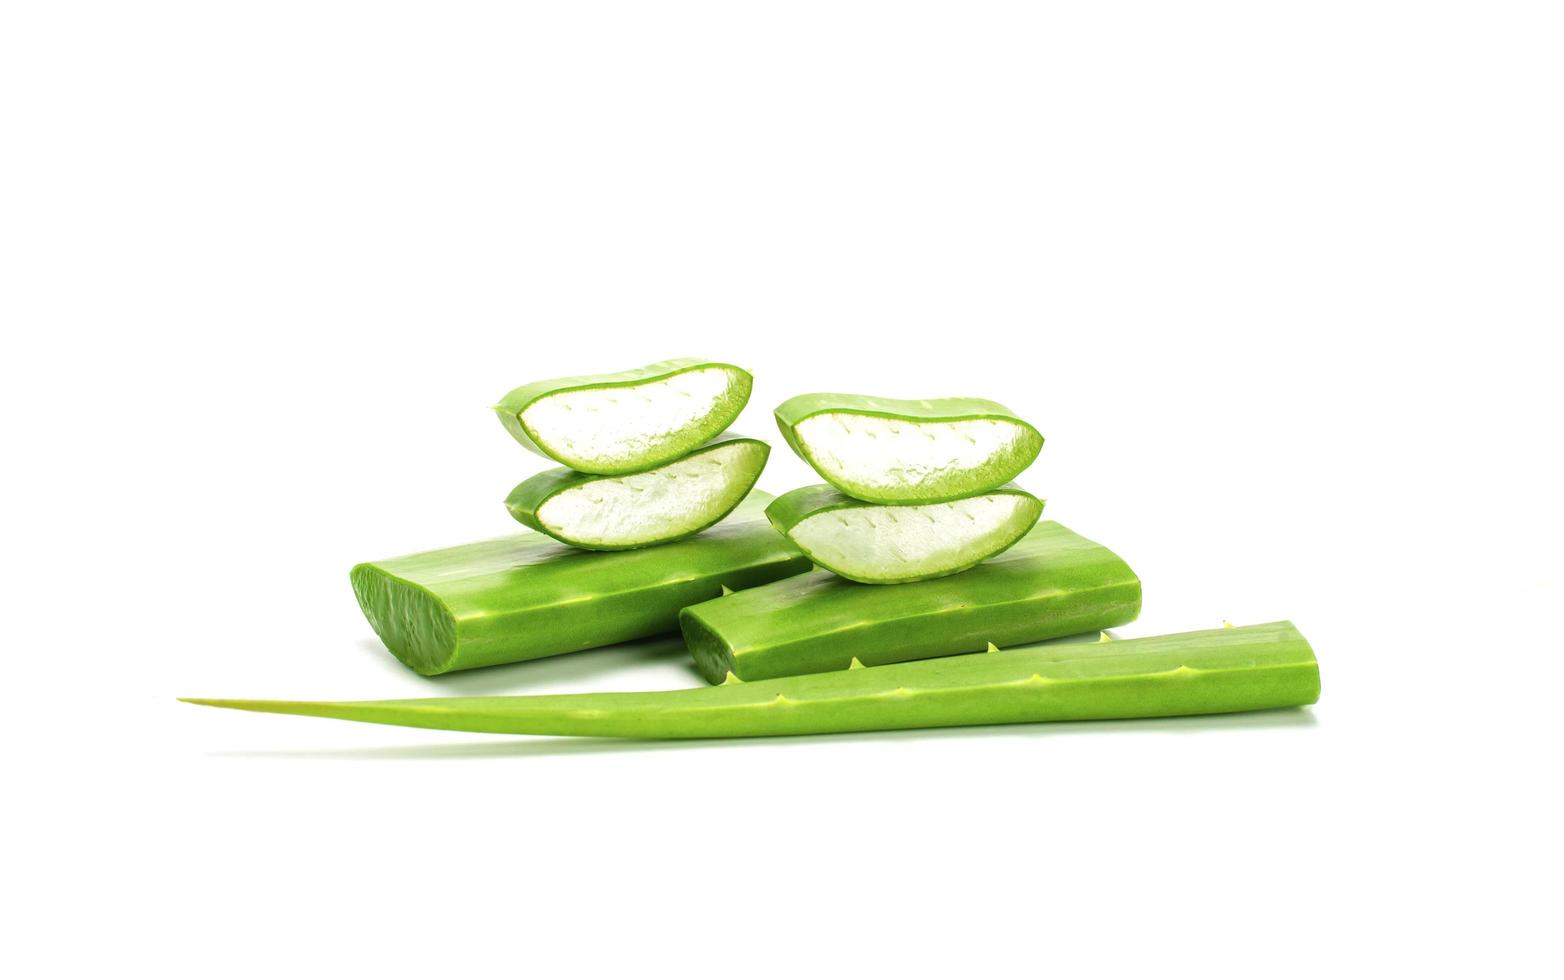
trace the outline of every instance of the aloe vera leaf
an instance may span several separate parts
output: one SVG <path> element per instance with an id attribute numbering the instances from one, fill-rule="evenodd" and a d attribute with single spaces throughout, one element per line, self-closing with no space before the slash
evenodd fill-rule
<path id="1" fill-rule="evenodd" d="M 815 393 L 793 397 L 774 409 L 776 421 L 789 446 L 833 486 L 845 494 L 872 503 L 935 503 L 986 492 L 1012 481 L 1034 461 L 1045 440 L 1034 427 L 997 402 L 968 398 L 905 400 L 846 394 Z"/>
<path id="2" fill-rule="evenodd" d="M 1308 642 L 1289 621 L 1231 629 L 1220 629 L 1095 644 L 1045 645 L 854 670 L 676 691 L 343 702 L 189 699 L 192 703 L 254 711 L 317 716 L 401 726 L 504 734 L 600 736 L 666 739 L 793 735 L 1013 723 L 1143 718 L 1222 713 L 1301 706 L 1317 702 L 1320 686 L 1317 663 Z"/>
<path id="3" fill-rule="evenodd" d="M 409 668 L 427 675 L 562 654 L 674 631 L 681 608 L 722 594 L 724 588 L 742 590 L 810 569 L 810 562 L 766 521 L 762 509 L 771 497 L 757 490 L 730 516 L 698 536 L 648 549 L 596 553 L 568 547 L 534 532 L 355 566 L 350 577 L 362 611 L 387 647 Z"/>
<path id="4" fill-rule="evenodd" d="M 715 684 L 731 672 L 743 681 L 846 669 L 854 656 L 868 666 L 981 651 L 991 642 L 1002 648 L 1125 624 L 1139 615 L 1141 586 L 1133 571 L 1114 553 L 1052 521 L 1041 522 L 1011 549 L 956 576 L 891 586 L 863 585 L 820 570 L 688 607 L 680 615 L 681 629 L 701 674 Z"/>
<path id="5" fill-rule="evenodd" d="M 770 449 L 763 441 L 729 433 L 672 462 L 639 473 L 616 476 L 599 476 L 562 468 L 541 472 L 518 484 L 505 502 L 515 520 L 567 544 L 591 550 L 621 550 L 665 543 L 685 538 L 714 524 L 738 506 L 753 487 L 765 465 Z"/>
<path id="6" fill-rule="evenodd" d="M 750 373 L 734 365 L 695 358 L 677 358 L 618 373 L 553 379 L 531 383 L 510 391 L 494 408 L 505 427 L 525 448 L 581 472 L 602 475 L 633 473 L 675 460 L 723 432 L 746 405 L 753 384 Z"/>
<path id="7" fill-rule="evenodd" d="M 814 563 L 852 581 L 868 584 L 896 584 L 932 579 L 960 572 L 1008 549 L 1038 522 L 1044 502 L 1012 484 L 977 495 L 943 503 L 887 505 L 866 503 L 847 496 L 826 485 L 798 488 L 774 500 L 765 510 L 774 527 L 789 537 Z"/>

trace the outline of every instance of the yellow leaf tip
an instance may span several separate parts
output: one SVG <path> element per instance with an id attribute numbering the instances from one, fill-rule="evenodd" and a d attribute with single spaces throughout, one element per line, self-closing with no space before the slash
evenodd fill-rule
<path id="1" fill-rule="evenodd" d="M 725 678 L 721 683 L 723 686 L 742 683 L 744 682 L 736 676 L 730 669 L 726 674 Z"/>
<path id="2" fill-rule="evenodd" d="M 852 658 L 848 669 L 853 670 L 860 669 L 864 669 L 865 665 L 855 656 Z"/>
<path id="3" fill-rule="evenodd" d="M 724 584 L 719 586 L 721 590 L 720 595 L 725 596 L 733 594 L 734 590 Z"/>
<path id="4" fill-rule="evenodd" d="M 1233 624 L 1229 621 L 1224 619 L 1222 622 L 1222 628 L 1227 629 L 1231 629 L 1235 628 Z"/>
<path id="5" fill-rule="evenodd" d="M 1097 642 L 1102 643 L 1112 642 L 1115 639 L 1106 631 L 1100 631 L 1099 638 Z"/>
<path id="6" fill-rule="evenodd" d="M 991 641 L 987 643 L 985 652 L 991 653 L 1000 652 L 1000 648 Z"/>

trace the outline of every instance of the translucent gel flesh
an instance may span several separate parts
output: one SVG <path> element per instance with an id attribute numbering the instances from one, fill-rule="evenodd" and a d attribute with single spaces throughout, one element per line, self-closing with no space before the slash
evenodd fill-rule
<path id="1" fill-rule="evenodd" d="M 537 511 L 538 521 L 564 539 L 602 547 L 627 546 L 684 535 L 702 527 L 737 504 L 752 483 L 754 457 L 763 450 L 751 444 L 740 443 L 716 447 L 647 472 L 597 480 L 551 496 Z"/>

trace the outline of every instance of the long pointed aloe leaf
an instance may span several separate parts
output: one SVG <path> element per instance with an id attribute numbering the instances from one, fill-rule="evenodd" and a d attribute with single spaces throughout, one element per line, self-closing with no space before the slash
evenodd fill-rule
<path id="1" fill-rule="evenodd" d="M 741 590 L 809 570 L 810 562 L 766 521 L 762 509 L 771 496 L 757 491 L 730 516 L 700 535 L 649 549 L 611 552 L 580 551 L 533 532 L 356 566 L 350 576 L 361 608 L 382 641 L 404 664 L 424 675 L 551 656 L 673 631 L 681 608 L 723 594 L 724 589 Z"/>
<path id="2" fill-rule="evenodd" d="M 765 442 L 729 433 L 674 461 L 639 473 L 617 476 L 598 476 L 562 468 L 542 472 L 520 483 L 506 499 L 507 509 L 520 522 L 574 547 L 596 550 L 621 550 L 665 543 L 690 536 L 714 524 L 734 509 L 753 487 L 765 465 L 770 449 Z"/>
<path id="3" fill-rule="evenodd" d="M 1313 704 L 1319 697 L 1319 676 L 1313 650 L 1290 622 L 1092 644 L 1044 645 L 880 667 L 677 691 L 345 702 L 186 699 L 194 703 L 254 711 L 317 716 L 401 726 L 506 734 L 606 736 L 668 739 L 810 734 L 1033 722 L 1163 717 L 1280 708 Z"/>
<path id="4" fill-rule="evenodd" d="M 926 503 L 948 501 L 991 490 L 1012 481 L 1037 457 L 1044 440 L 1035 428 L 999 403 L 982 399 L 960 398 L 905 400 L 860 395 L 817 393 L 793 397 L 774 409 L 777 423 L 788 444 L 829 483 L 851 497 L 874 503 Z"/>
<path id="5" fill-rule="evenodd" d="M 869 584 L 894 584 L 920 581 L 958 573 L 1008 549 L 1037 523 L 1044 503 L 1013 484 L 978 495 L 944 503 L 889 505 L 867 503 L 847 496 L 826 485 L 799 488 L 782 495 L 769 505 L 766 512 L 770 522 L 818 565 L 852 581 Z"/>
<path id="6" fill-rule="evenodd" d="M 526 448 L 577 471 L 603 475 L 632 473 L 673 461 L 726 430 L 747 402 L 752 388 L 751 374 L 734 365 L 695 358 L 678 358 L 618 373 L 544 380 L 509 391 L 495 408 L 506 429 Z"/>
<path id="7" fill-rule="evenodd" d="M 855 656 L 867 666 L 980 651 L 990 643 L 1005 647 L 1121 625 L 1137 617 L 1141 600 L 1140 580 L 1116 554 L 1054 522 L 1041 522 L 1011 549 L 967 571 L 940 579 L 896 585 L 866 585 L 847 581 L 828 571 L 811 572 L 688 607 L 680 615 L 681 630 L 703 676 L 717 684 L 730 672 L 743 681 L 847 669 Z"/>

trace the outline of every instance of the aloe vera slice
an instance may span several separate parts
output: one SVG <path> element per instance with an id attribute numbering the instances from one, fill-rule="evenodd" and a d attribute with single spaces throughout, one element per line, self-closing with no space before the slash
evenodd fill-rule
<path id="1" fill-rule="evenodd" d="M 533 532 L 356 566 L 350 575 L 361 609 L 388 649 L 412 670 L 428 675 L 562 654 L 674 631 L 680 609 L 731 590 L 745 589 L 808 570 L 811 563 L 766 521 L 762 510 L 771 497 L 757 490 L 730 516 L 701 535 L 657 547 L 630 551 L 590 552 L 569 547 Z"/>
<path id="2" fill-rule="evenodd" d="M 1087 645 L 1044 645 L 833 673 L 782 678 L 766 682 L 670 691 L 345 702 L 189 699 L 192 703 L 254 711 L 315 716 L 410 727 L 505 734 L 599 736 L 666 739 L 792 735 L 973 725 L 1163 717 L 1295 707 L 1316 703 L 1320 689 L 1318 666 L 1310 645 L 1289 621 Z"/>
<path id="3" fill-rule="evenodd" d="M 544 380 L 509 391 L 495 408 L 506 429 L 526 448 L 581 472 L 604 475 L 632 473 L 673 461 L 723 432 L 747 403 L 752 387 L 751 374 L 734 365 L 695 358 L 678 358 L 618 373 Z"/>
<path id="4" fill-rule="evenodd" d="M 1039 523 L 1013 547 L 968 571 L 939 579 L 889 586 L 859 584 L 822 569 L 688 607 L 680 615 L 681 630 L 702 675 L 715 684 L 731 673 L 744 681 L 849 668 L 855 658 L 866 666 L 981 651 L 990 643 L 1005 647 L 1121 625 L 1137 617 L 1141 600 L 1140 580 L 1116 554 L 1052 521 Z"/>
<path id="5" fill-rule="evenodd" d="M 814 563 L 852 581 L 868 584 L 889 584 L 914 582 L 958 573 L 1008 549 L 1038 522 L 1044 503 L 1015 485 L 945 503 L 889 505 L 865 503 L 849 497 L 824 484 L 792 490 L 773 501 L 765 511 L 775 527 L 791 539 Z"/>
<path id="6" fill-rule="evenodd" d="M 788 444 L 831 485 L 855 499 L 884 504 L 941 502 L 987 492 L 1010 482 L 1034 461 L 1044 442 L 1037 430 L 1001 404 L 983 399 L 955 398 L 929 400 L 903 400 L 859 395 L 819 393 L 793 397 L 774 409 L 777 423 Z"/>
<path id="7" fill-rule="evenodd" d="M 592 550 L 621 550 L 661 544 L 687 537 L 712 525 L 733 510 L 752 489 L 766 463 L 770 446 L 759 440 L 733 434 L 724 436 L 673 462 L 638 473 L 619 476 L 598 476 L 561 468 L 541 472 L 517 485 L 505 502 L 517 521 L 569 545 Z"/>

